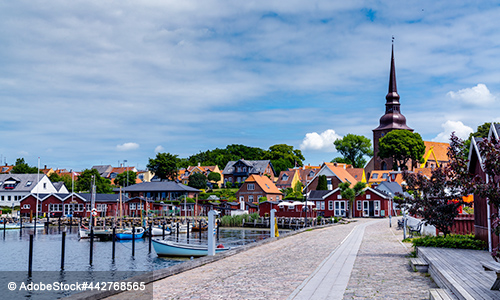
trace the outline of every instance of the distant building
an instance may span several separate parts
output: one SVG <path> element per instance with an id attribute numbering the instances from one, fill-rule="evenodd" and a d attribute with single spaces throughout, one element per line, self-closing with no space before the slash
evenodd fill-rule
<path id="1" fill-rule="evenodd" d="M 266 176 L 251 174 L 245 181 L 240 188 L 236 193 L 236 197 L 240 203 L 243 202 L 258 203 L 261 197 L 266 197 L 269 202 L 278 201 L 282 200 L 283 195 L 273 182 L 273 181 Z M 245 210 L 249 209 L 246 206 Z"/>
<path id="2" fill-rule="evenodd" d="M 274 173 L 274 169 L 270 161 L 271 160 L 256 160 L 250 161 L 242 159 L 236 161 L 231 161 L 227 163 L 222 173 L 224 178 L 224 183 L 230 182 L 231 183 L 243 183 L 251 175 L 267 175 L 273 182 L 275 177 Z"/>
<path id="3" fill-rule="evenodd" d="M 46 175 L 42 174 L 39 175 L 35 174 L 0 174 L 0 206 L 7 206 L 11 207 L 20 205 L 20 200 L 25 196 L 34 193 L 42 193 L 46 194 L 59 192 Z"/>
<path id="4" fill-rule="evenodd" d="M 178 183 L 171 181 L 155 181 L 151 182 L 146 182 L 140 183 L 126 187 L 122 189 L 130 198 L 138 197 L 143 198 L 149 200 L 160 201 L 169 200 L 167 201 L 176 200 L 183 200 L 184 197 L 195 198 L 201 191 L 197 189 Z"/>

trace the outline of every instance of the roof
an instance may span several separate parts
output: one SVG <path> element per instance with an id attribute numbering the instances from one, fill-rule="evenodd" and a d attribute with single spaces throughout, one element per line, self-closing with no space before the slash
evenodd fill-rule
<path id="1" fill-rule="evenodd" d="M 393 197 L 398 193 L 403 194 L 403 192 L 402 188 L 400 184 L 396 182 L 392 182 L 384 181 L 386 182 L 381 182 L 375 189 L 388 195 L 392 197 Z"/>
<path id="2" fill-rule="evenodd" d="M 16 185 L 11 191 L 22 192 L 29 192 L 33 190 L 36 185 L 42 178 L 46 176 L 45 174 L 39 174 L 0 174 L 0 183 L 1 181 L 0 187 L 3 191 L 4 184 L 9 181 L 15 181 Z"/>
<path id="3" fill-rule="evenodd" d="M 281 171 L 276 182 L 276 185 L 291 185 L 293 179 L 296 172 L 298 172 L 298 170 L 296 170 L 292 169 L 292 170 L 285 171 Z"/>
<path id="4" fill-rule="evenodd" d="M 361 180 L 361 178 L 358 180 L 353 177 L 347 170 L 333 163 L 324 163 L 324 166 L 328 167 L 339 179 L 342 183 L 347 181 L 351 183 L 351 187 L 353 187 L 357 182 Z"/>
<path id="5" fill-rule="evenodd" d="M 448 153 L 449 143 L 434 142 L 428 141 L 424 141 L 425 147 L 426 147 L 424 155 L 428 153 L 429 150 L 430 152 L 431 147 L 433 147 L 433 151 L 438 161 L 449 161 Z M 430 155 L 429 160 L 431 160 L 434 158 Z"/>
<path id="6" fill-rule="evenodd" d="M 363 177 L 364 175 L 364 169 L 362 168 L 348 168 L 345 170 L 358 181 L 362 181 L 363 183 L 363 178 L 364 178 L 364 182 L 366 182 L 366 178 Z"/>
<path id="7" fill-rule="evenodd" d="M 267 176 L 252 174 L 245 181 L 245 183 L 249 183 L 254 182 L 266 193 L 273 194 L 282 194 L 281 192 L 271 180 Z"/>
<path id="8" fill-rule="evenodd" d="M 237 162 L 241 162 L 247 166 L 248 167 L 249 167 L 248 173 L 251 174 L 263 174 L 268 166 L 270 165 L 270 160 L 247 160 L 241 159 L 237 161 L 229 161 L 226 165 L 222 173 L 226 175 L 234 173 L 235 169 L 234 166 Z"/>
<path id="9" fill-rule="evenodd" d="M 59 181 L 61 182 L 57 182 L 53 183 L 53 185 L 58 192 L 59 190 L 60 192 L 61 188 L 65 187 L 65 185 L 63 181 Z"/>
<path id="10" fill-rule="evenodd" d="M 111 165 L 95 165 L 97 166 L 92 166 L 91 170 L 92 169 L 96 169 L 99 173 L 101 177 L 105 177 L 105 178 L 109 177 L 109 175 L 113 169 Z"/>
<path id="11" fill-rule="evenodd" d="M 326 197 L 331 191 L 332 190 L 314 190 L 309 192 L 308 200 L 324 200 Z"/>
<path id="12" fill-rule="evenodd" d="M 132 185 L 124 188 L 123 190 L 126 192 L 164 192 L 162 191 L 169 192 L 197 192 L 197 193 L 201 192 L 200 190 L 178 183 L 171 181 L 154 181 L 152 182 L 144 182 Z"/>

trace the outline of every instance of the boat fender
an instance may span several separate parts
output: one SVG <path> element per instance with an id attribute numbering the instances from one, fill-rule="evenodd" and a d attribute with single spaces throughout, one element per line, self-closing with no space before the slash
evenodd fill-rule
<path id="1" fill-rule="evenodd" d="M 223 248 L 225 247 L 221 244 L 217 245 L 217 248 Z"/>

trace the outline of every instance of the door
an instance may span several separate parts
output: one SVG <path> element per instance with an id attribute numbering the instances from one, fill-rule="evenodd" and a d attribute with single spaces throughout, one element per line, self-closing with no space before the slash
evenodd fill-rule
<path id="1" fill-rule="evenodd" d="M 364 200 L 363 203 L 363 217 L 369 217 L 369 201 Z"/>
<path id="2" fill-rule="evenodd" d="M 380 215 L 380 201 L 377 200 L 372 202 L 374 202 L 374 215 L 375 217 L 379 217 Z"/>
<path id="3" fill-rule="evenodd" d="M 374 212 L 375 208 L 374 210 L 374 201 L 368 201 L 369 205 L 369 216 L 372 217 L 375 215 Z"/>

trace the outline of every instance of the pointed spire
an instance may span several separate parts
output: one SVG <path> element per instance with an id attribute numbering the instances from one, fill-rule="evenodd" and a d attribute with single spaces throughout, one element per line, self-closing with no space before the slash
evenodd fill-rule
<path id="1" fill-rule="evenodd" d="M 393 39 L 392 49 L 391 56 L 391 62 L 390 75 L 388 93 L 386 96 L 386 100 L 389 102 L 399 101 L 399 96 L 397 92 L 396 73 L 395 69 L 394 52 L 394 37 Z"/>

